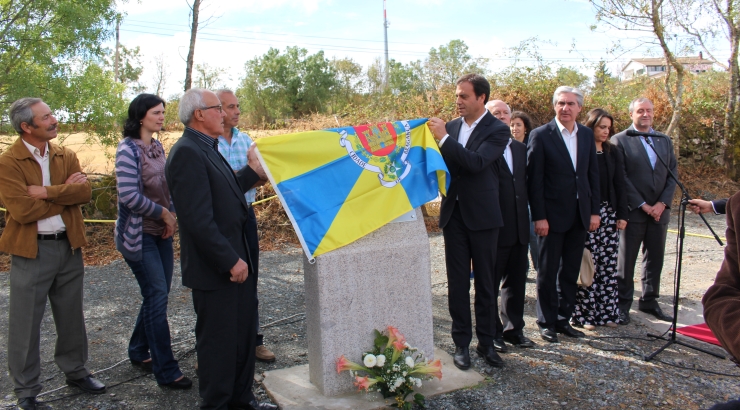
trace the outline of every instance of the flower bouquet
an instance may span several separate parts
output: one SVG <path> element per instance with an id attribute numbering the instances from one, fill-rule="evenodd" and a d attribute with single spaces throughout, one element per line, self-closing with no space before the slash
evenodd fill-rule
<path id="1" fill-rule="evenodd" d="M 407 396 L 414 392 L 414 387 L 421 387 L 422 381 L 434 378 L 442 379 L 441 364 L 439 360 L 425 362 L 422 352 L 408 344 L 403 335 L 394 327 L 390 326 L 384 334 L 375 329 L 374 351 L 363 353 L 363 366 L 347 360 L 343 354 L 337 361 L 337 372 L 349 371 L 355 385 L 360 390 L 380 392 L 384 398 L 395 397 L 394 407 L 410 410 L 414 402 L 425 408 L 425 398 L 421 393 L 415 393 L 413 403 L 406 401 Z M 356 372 L 365 372 L 365 376 L 360 376 Z"/>

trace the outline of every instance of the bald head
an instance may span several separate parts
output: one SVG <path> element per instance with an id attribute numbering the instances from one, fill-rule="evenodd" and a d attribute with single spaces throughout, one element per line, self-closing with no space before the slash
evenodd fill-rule
<path id="1" fill-rule="evenodd" d="M 503 122 L 508 126 L 510 125 L 511 115 L 511 110 L 507 104 L 501 100 L 491 100 L 486 104 L 486 108 L 490 111 L 493 116 L 497 118 Z"/>

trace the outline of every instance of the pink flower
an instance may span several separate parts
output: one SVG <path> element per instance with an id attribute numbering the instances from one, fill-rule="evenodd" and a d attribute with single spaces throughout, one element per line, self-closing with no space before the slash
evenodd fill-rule
<path id="1" fill-rule="evenodd" d="M 350 361 L 346 359 L 343 354 L 337 361 L 337 372 L 340 373 L 347 370 L 356 370 L 354 371 L 363 370 L 367 370 L 366 368 L 360 365 Z"/>
<path id="2" fill-rule="evenodd" d="M 400 332 L 398 329 L 392 326 L 388 326 L 388 333 L 389 337 L 388 346 L 393 345 L 396 350 L 401 351 L 405 348 L 406 341 L 404 336 Z"/>
<path id="3" fill-rule="evenodd" d="M 378 379 L 373 378 L 369 378 L 368 376 L 361 377 L 359 376 L 355 376 L 355 380 L 354 385 L 358 387 L 358 390 L 363 390 L 367 391 L 367 390 L 378 382 Z"/>
<path id="4" fill-rule="evenodd" d="M 414 368 L 410 373 L 411 374 L 429 375 L 437 378 L 441 380 L 442 378 L 442 368 L 441 361 L 442 360 L 438 359 L 434 361 L 430 361 L 426 364 L 417 364 Z"/>

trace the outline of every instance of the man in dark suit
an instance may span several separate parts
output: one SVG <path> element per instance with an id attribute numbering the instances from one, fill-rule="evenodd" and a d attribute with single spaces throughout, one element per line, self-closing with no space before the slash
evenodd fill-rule
<path id="1" fill-rule="evenodd" d="M 256 273 L 249 255 L 248 206 L 243 193 L 266 176 L 252 149 L 248 166 L 235 173 L 217 150 L 218 136 L 223 134 L 223 111 L 218 97 L 211 91 L 196 88 L 186 92 L 180 100 L 179 117 L 187 129 L 171 150 L 167 161 L 165 174 L 172 198 L 177 208 L 180 234 L 183 285 L 192 289 L 193 303 L 197 318 L 195 327 L 199 377 L 199 393 L 202 399 L 201 409 L 277 409 L 274 405 L 256 402 L 252 389 L 254 378 L 257 301 L 256 296 Z"/>
<path id="2" fill-rule="evenodd" d="M 658 303 L 660 280 L 664 260 L 666 236 L 670 215 L 670 207 L 677 183 L 671 178 L 668 170 L 657 157 L 655 152 L 642 137 L 628 137 L 625 130 L 611 139 L 624 155 L 629 213 L 629 222 L 627 228 L 621 232 L 618 256 L 618 281 L 620 304 L 620 324 L 627 325 L 630 321 L 629 313 L 634 295 L 634 273 L 636 260 L 642 246 L 642 295 L 639 300 L 638 309 L 664 321 L 672 321 L 672 317 L 662 312 Z M 654 114 L 652 102 L 646 98 L 638 98 L 630 103 L 629 112 L 633 122 L 630 128 L 642 132 L 653 132 L 652 125 Z M 660 156 L 668 165 L 672 172 L 677 175 L 677 164 L 671 140 L 667 138 L 649 137 L 652 143 Z"/>
<path id="3" fill-rule="evenodd" d="M 597 229 L 600 221 L 599 212 L 599 174 L 593 133 L 591 129 L 575 122 L 583 104 L 583 95 L 578 89 L 563 86 L 556 89 L 553 98 L 555 120 L 531 131 L 528 146 L 528 164 L 527 171 L 530 207 L 535 227 L 535 232 L 539 237 L 539 268 L 537 278 L 537 320 L 541 337 L 548 342 L 558 342 L 557 332 L 572 337 L 584 337 L 583 333 L 573 328 L 569 322 L 575 305 L 577 284 L 587 231 Z"/>
<path id="4" fill-rule="evenodd" d="M 688 206 L 691 211 L 697 214 L 702 213 L 707 213 L 712 212 L 716 215 L 725 214 L 726 212 L 726 205 L 729 198 L 724 198 L 722 199 L 708 201 L 700 199 L 691 199 Z"/>
<path id="5" fill-rule="evenodd" d="M 508 351 L 504 340 L 518 347 L 533 347 L 534 343 L 523 334 L 524 318 L 525 289 L 528 267 L 528 258 L 527 254 L 529 239 L 528 197 L 526 179 L 527 146 L 511 138 L 504 152 L 503 157 L 496 162 L 499 178 L 499 202 L 504 224 L 499 233 L 495 269 L 494 290 L 497 291 L 502 279 L 500 317 L 497 316 L 496 336 L 493 341 L 497 351 L 504 352 Z"/>
<path id="6" fill-rule="evenodd" d="M 451 176 L 450 186 L 441 204 L 440 223 L 444 235 L 449 307 L 452 323 L 452 337 L 456 347 L 454 363 L 458 368 L 465 370 L 470 367 L 469 346 L 472 339 L 472 325 L 469 296 L 471 259 L 474 269 L 476 332 L 479 341 L 476 350 L 491 366 L 503 367 L 503 362 L 493 347 L 497 319 L 496 296 L 494 289 L 494 272 L 498 234 L 503 221 L 499 207 L 499 182 L 495 162 L 501 157 L 510 137 L 509 128 L 484 109 L 490 93 L 490 85 L 482 75 L 468 74 L 458 79 L 456 90 L 456 105 L 459 118 L 446 123 L 438 118 L 430 118 L 428 125 L 439 145 L 442 154 Z"/>

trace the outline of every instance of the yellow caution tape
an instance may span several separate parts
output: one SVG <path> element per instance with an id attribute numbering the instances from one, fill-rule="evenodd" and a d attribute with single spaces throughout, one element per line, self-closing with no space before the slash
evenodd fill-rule
<path id="1" fill-rule="evenodd" d="M 102 220 L 88 219 L 84 219 L 83 222 L 88 223 L 114 223 L 117 221 L 115 220 Z M 263 199 L 259 201 L 253 202 L 252 205 L 256 205 L 273 199 L 277 197 L 277 195 L 274 195 L 274 196 Z M 4 208 L 0 207 L 0 211 L 4 212 L 8 211 Z"/>
<path id="2" fill-rule="evenodd" d="M 687 236 L 691 236 L 710 239 L 715 239 L 715 237 L 714 236 L 699 234 L 692 233 L 686 232 L 685 235 Z M 668 229 L 668 232 L 676 234 L 678 234 L 678 231 L 670 229 Z M 719 238 L 724 242 L 726 242 L 726 238 L 722 237 Z"/>

